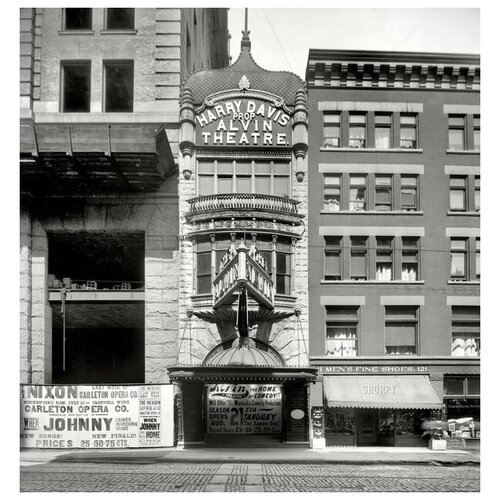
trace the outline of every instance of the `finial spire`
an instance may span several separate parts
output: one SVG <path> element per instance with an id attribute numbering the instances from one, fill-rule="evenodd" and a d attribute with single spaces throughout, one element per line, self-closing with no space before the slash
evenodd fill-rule
<path id="1" fill-rule="evenodd" d="M 248 47 L 249 50 L 251 46 L 251 44 L 249 36 L 250 32 L 248 29 L 248 8 L 245 8 L 245 22 L 244 29 L 242 32 L 243 35 L 241 43 L 241 47 L 243 50 L 243 47 Z"/>

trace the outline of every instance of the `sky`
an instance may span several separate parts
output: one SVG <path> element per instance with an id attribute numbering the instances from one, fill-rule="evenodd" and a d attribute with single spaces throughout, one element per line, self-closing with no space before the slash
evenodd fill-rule
<path id="1" fill-rule="evenodd" d="M 479 20 L 480 8 L 324 8 L 310 8 L 249 8 L 248 19 L 253 56 L 257 63 L 265 69 L 292 71 L 304 79 L 309 49 L 347 49 L 428 52 L 480 53 Z M 230 49 L 233 62 L 237 59 L 244 25 L 244 8 L 229 8 Z"/>

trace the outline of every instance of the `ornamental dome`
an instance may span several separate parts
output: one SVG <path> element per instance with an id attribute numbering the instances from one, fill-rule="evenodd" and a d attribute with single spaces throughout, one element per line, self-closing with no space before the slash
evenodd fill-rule
<path id="1" fill-rule="evenodd" d="M 285 363 L 282 357 L 275 349 L 264 342 L 250 337 L 240 337 L 234 340 L 224 342 L 219 344 L 209 352 L 203 362 L 203 366 L 222 366 L 226 367 L 233 366 L 258 367 L 284 367 Z"/>
<path id="2" fill-rule="evenodd" d="M 242 41 L 240 55 L 234 64 L 225 68 L 212 70 L 203 70 L 193 73 L 184 81 L 183 89 L 191 89 L 194 105 L 201 105 L 206 97 L 221 91 L 238 89 L 241 81 L 245 82 L 246 90 L 258 89 L 282 97 L 287 106 L 294 106 L 297 90 L 305 88 L 305 84 L 300 77 L 289 71 L 269 71 L 259 67 L 251 55 L 249 37 L 245 34 Z"/>

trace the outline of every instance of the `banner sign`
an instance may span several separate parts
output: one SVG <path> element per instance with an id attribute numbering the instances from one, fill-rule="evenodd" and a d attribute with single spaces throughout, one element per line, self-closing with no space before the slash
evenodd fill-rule
<path id="1" fill-rule="evenodd" d="M 279 147 L 291 147 L 291 118 L 289 113 L 275 102 L 265 99 L 242 97 L 243 98 L 219 100 L 214 106 L 205 109 L 196 116 L 196 134 L 198 146 L 209 146 L 258 147 L 266 146 Z"/>
<path id="2" fill-rule="evenodd" d="M 336 365 L 334 366 L 319 366 L 319 370 L 321 373 L 336 374 L 391 374 L 416 373 L 420 374 L 424 373 L 428 373 L 428 366 L 415 366 L 411 365 L 407 366 L 395 365 L 376 365 L 372 366 L 360 365 L 354 365 L 340 366 Z"/>
<path id="3" fill-rule="evenodd" d="M 121 386 L 101 385 L 97 386 L 83 385 L 21 385 L 21 405 L 20 446 L 30 448 L 115 448 L 160 447 L 173 446 L 174 406 L 173 385 L 131 385 Z"/>
<path id="4" fill-rule="evenodd" d="M 208 384 L 206 388 L 207 414 L 207 433 L 216 434 L 270 434 L 281 433 L 282 427 L 282 386 L 275 384 Z"/>

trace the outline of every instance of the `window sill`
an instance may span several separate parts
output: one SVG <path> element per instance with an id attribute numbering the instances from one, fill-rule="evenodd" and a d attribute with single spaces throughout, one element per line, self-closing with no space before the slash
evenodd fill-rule
<path id="1" fill-rule="evenodd" d="M 402 210 L 394 211 L 381 211 L 373 210 L 359 211 L 343 210 L 333 211 L 325 210 L 321 210 L 320 214 L 335 214 L 358 215 L 409 215 L 413 216 L 418 215 L 423 215 L 423 211 L 406 211 Z"/>
<path id="2" fill-rule="evenodd" d="M 91 35 L 95 34 L 95 30 L 59 30 L 57 35 Z"/>
<path id="3" fill-rule="evenodd" d="M 448 210 L 446 215 L 457 216 L 477 217 L 481 216 L 479 211 L 454 211 Z"/>
<path id="4" fill-rule="evenodd" d="M 466 154 L 468 155 L 475 154 L 479 155 L 481 151 L 477 150 L 449 150 L 449 149 L 445 151 L 448 154 Z"/>
<path id="5" fill-rule="evenodd" d="M 386 281 L 376 280 L 321 280 L 320 283 L 323 284 L 328 284 L 330 285 L 335 284 L 348 285 L 357 284 L 355 285 L 362 284 L 369 284 L 373 285 L 374 284 L 387 285 L 402 284 L 406 285 L 410 284 L 415 285 L 422 285 L 426 282 L 422 280 L 411 281 L 397 280 Z"/>
<path id="6" fill-rule="evenodd" d="M 480 280 L 448 280 L 448 284 L 451 285 L 478 285 L 480 284 Z"/>
<path id="7" fill-rule="evenodd" d="M 134 29 L 118 29 L 114 30 L 104 29 L 106 30 L 101 30 L 100 33 L 102 35 L 136 35 L 138 30 Z"/>
<path id="8" fill-rule="evenodd" d="M 320 147 L 320 152 L 367 152 L 374 153 L 372 152 L 389 153 L 410 153 L 414 154 L 423 153 L 423 149 L 419 148 L 415 149 L 397 148 L 386 149 L 372 148 L 347 148 L 343 147 L 339 148 L 334 148 Z"/>

